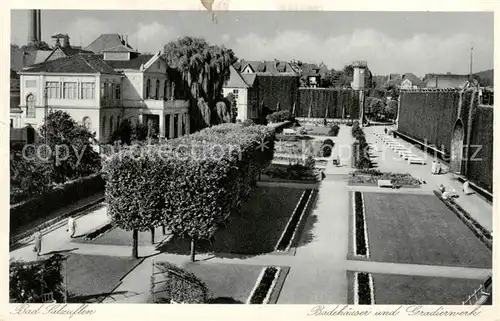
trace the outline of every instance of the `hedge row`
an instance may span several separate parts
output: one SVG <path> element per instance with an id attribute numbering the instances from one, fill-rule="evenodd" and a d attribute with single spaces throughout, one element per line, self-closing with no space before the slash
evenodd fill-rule
<path id="1" fill-rule="evenodd" d="M 104 190 L 104 181 L 99 173 L 90 176 L 74 180 L 60 185 L 38 197 L 27 200 L 17 204 L 12 205 L 10 209 L 10 232 L 15 231 L 21 226 L 30 222 L 47 216 L 52 211 L 68 205 L 81 199 L 100 192 Z"/>
<path id="2" fill-rule="evenodd" d="M 244 126 L 240 124 L 222 124 L 157 145 L 126 148 L 105 161 L 103 170 L 106 181 L 106 199 L 108 203 L 108 213 L 115 224 L 124 229 L 145 231 L 155 226 L 165 226 L 174 236 L 188 236 L 191 240 L 212 238 L 219 223 L 223 221 L 247 199 L 257 175 L 272 162 L 274 148 L 274 129 L 266 126 Z"/>
<path id="3" fill-rule="evenodd" d="M 367 243 L 365 239 L 365 232 L 364 211 L 362 197 L 361 192 L 354 192 L 355 219 L 355 227 L 356 249 L 356 254 L 364 256 L 367 255 Z"/>
<path id="4" fill-rule="evenodd" d="M 161 292 L 163 295 L 168 294 L 168 301 L 172 300 L 183 303 L 194 304 L 206 303 L 210 295 L 210 291 L 205 283 L 199 279 L 192 273 L 168 262 L 158 262 L 154 264 L 156 269 L 158 269 L 165 277 L 165 283 L 161 283 Z M 152 277 L 151 292 L 160 292 L 160 290 L 155 288 L 154 283 L 156 278 Z"/>
<path id="5" fill-rule="evenodd" d="M 352 126 L 352 136 L 357 140 L 353 143 L 352 150 L 352 157 L 353 167 L 358 169 L 369 168 L 372 166 L 370 159 L 368 155 L 368 145 L 363 131 L 360 127 L 358 121 L 355 121 Z"/>
<path id="6" fill-rule="evenodd" d="M 286 121 L 291 121 L 292 119 L 290 112 L 291 111 L 285 110 L 283 111 L 278 111 L 268 115 L 267 116 L 266 118 L 268 122 L 277 123 L 283 122 Z"/>

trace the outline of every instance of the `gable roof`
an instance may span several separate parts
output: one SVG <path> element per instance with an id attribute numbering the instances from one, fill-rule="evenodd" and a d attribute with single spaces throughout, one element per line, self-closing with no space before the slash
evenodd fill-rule
<path id="1" fill-rule="evenodd" d="M 271 61 L 249 61 L 241 60 L 233 65 L 238 72 L 242 72 L 248 65 L 255 73 L 261 74 L 274 75 L 279 75 L 285 73 L 296 74 L 295 70 L 289 62 L 275 60 Z"/>
<path id="2" fill-rule="evenodd" d="M 243 79 L 248 85 L 248 86 L 252 87 L 253 86 L 257 75 L 255 74 L 243 74 L 241 75 Z"/>
<path id="3" fill-rule="evenodd" d="M 232 66 L 230 66 L 230 76 L 228 81 L 224 86 L 224 87 L 231 88 L 248 88 L 249 86 L 245 81 L 243 77 L 243 75 L 247 75 L 246 74 L 240 75 L 238 71 Z"/>
<path id="4" fill-rule="evenodd" d="M 48 61 L 23 69 L 24 72 L 43 72 L 66 73 L 82 73 L 95 74 L 99 73 L 104 74 L 119 74 L 98 56 L 89 54 L 76 54 L 76 55 Z"/>
<path id="5" fill-rule="evenodd" d="M 75 48 L 68 46 L 64 47 L 60 46 L 56 46 L 47 56 L 43 61 L 43 62 L 50 59 L 57 51 L 61 51 L 66 57 L 74 55 L 79 53 L 83 53 L 92 54 L 92 52 L 79 48 Z M 42 61 L 38 61 L 38 60 L 43 58 L 44 54 L 39 56 L 37 54 L 37 58 L 35 62 L 35 63 L 39 63 Z"/>
<path id="6" fill-rule="evenodd" d="M 106 64 L 117 70 L 121 70 L 130 69 L 139 70 L 141 66 L 145 64 L 152 59 L 155 55 L 151 54 L 140 54 L 134 57 L 133 57 L 129 60 L 105 60 Z"/>
<path id="7" fill-rule="evenodd" d="M 20 71 L 24 68 L 28 66 L 32 65 L 38 62 L 43 62 L 43 60 L 37 62 L 37 55 L 39 60 L 40 60 L 42 55 L 47 51 L 47 56 L 51 51 L 38 50 L 30 48 L 23 50 L 17 47 L 11 46 L 11 68 L 15 71 Z"/>
<path id="8" fill-rule="evenodd" d="M 123 45 L 133 50 L 131 46 L 125 43 L 122 39 L 119 34 L 103 34 L 93 41 L 86 47 L 83 49 L 99 54 L 103 52 L 104 50 L 112 48 L 121 45 Z"/>
<path id="9" fill-rule="evenodd" d="M 402 77 L 402 81 L 406 79 L 408 79 L 414 86 L 421 87 L 425 86 L 425 83 L 415 75 L 412 73 L 405 73 Z"/>
<path id="10" fill-rule="evenodd" d="M 135 50 L 122 44 L 106 49 L 105 49 L 101 52 L 136 52 Z"/>

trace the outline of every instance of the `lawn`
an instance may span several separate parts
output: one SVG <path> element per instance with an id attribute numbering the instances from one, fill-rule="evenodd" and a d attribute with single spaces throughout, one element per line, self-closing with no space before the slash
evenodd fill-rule
<path id="1" fill-rule="evenodd" d="M 463 222 L 434 195 L 391 194 L 387 193 L 363 193 L 368 233 L 368 243 L 370 250 L 370 260 L 377 261 L 399 263 L 421 264 L 483 268 L 492 268 L 492 253 L 468 228 Z"/>
<path id="2" fill-rule="evenodd" d="M 381 274 L 372 274 L 374 286 L 375 300 L 376 304 L 426 305 L 461 305 L 467 298 L 484 280 L 450 278 L 438 277 L 416 276 Z"/>
<path id="3" fill-rule="evenodd" d="M 68 290 L 69 302 L 73 303 L 98 302 L 103 299 L 118 286 L 123 278 L 143 260 L 138 260 L 127 257 L 69 254 L 67 264 Z"/>
<path id="4" fill-rule="evenodd" d="M 276 187 L 256 187 L 249 200 L 243 207 L 240 213 L 231 217 L 227 227 L 218 231 L 213 244 L 206 242 L 197 242 L 197 253 L 215 252 L 218 256 L 224 256 L 224 254 L 241 254 L 254 255 L 273 252 L 275 247 L 281 236 L 290 217 L 304 190 L 299 189 Z M 160 250 L 164 252 L 183 254 L 189 254 L 190 242 L 186 239 L 173 239 L 172 241 L 162 246 Z"/>
<path id="5" fill-rule="evenodd" d="M 87 240 L 81 237 L 73 239 L 72 241 L 78 243 L 87 243 L 105 245 L 132 245 L 133 239 L 132 237 L 133 235 L 132 231 L 127 231 L 120 228 L 116 227 L 107 232 L 101 236 L 96 238 L 92 240 Z M 138 241 L 139 246 L 147 245 L 151 245 L 151 233 L 148 231 L 144 232 L 139 232 L 138 235 L 139 236 Z M 163 240 L 167 236 L 163 236 L 161 227 L 155 228 L 155 244 L 156 244 Z"/>

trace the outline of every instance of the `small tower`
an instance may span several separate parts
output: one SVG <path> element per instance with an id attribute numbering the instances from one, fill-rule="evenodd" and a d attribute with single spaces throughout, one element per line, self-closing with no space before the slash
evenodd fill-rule
<path id="1" fill-rule="evenodd" d="M 351 85 L 352 89 L 356 90 L 360 90 L 364 89 L 364 82 L 365 70 L 367 67 L 367 65 L 366 61 L 356 61 L 352 63 L 352 65 L 354 70 L 353 73 L 353 81 Z"/>

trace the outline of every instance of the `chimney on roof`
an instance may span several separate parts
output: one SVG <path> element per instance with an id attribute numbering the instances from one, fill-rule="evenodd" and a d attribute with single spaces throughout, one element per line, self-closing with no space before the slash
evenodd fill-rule
<path id="1" fill-rule="evenodd" d="M 62 47 L 69 48 L 70 46 L 70 36 L 69 38 L 68 34 L 65 34 L 63 37 L 63 42 Z"/>
<path id="2" fill-rule="evenodd" d="M 125 35 L 125 46 L 128 46 L 128 35 Z"/>

